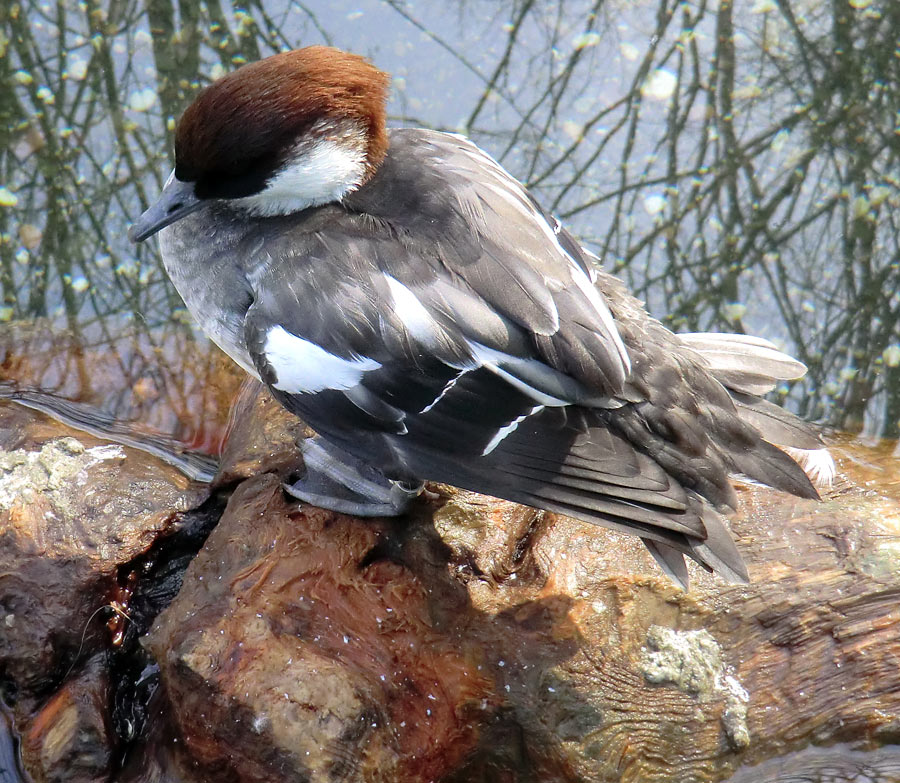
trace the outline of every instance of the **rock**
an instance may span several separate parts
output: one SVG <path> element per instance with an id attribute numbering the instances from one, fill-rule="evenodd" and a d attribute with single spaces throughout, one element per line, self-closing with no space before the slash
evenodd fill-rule
<path id="1" fill-rule="evenodd" d="M 680 690 L 698 697 L 701 702 L 724 696 L 724 709 L 722 713 L 722 722 L 726 737 L 734 750 L 742 750 L 749 746 L 749 734 L 746 723 L 748 694 L 723 663 L 721 646 L 707 630 L 679 631 L 653 625 L 647 632 L 647 650 L 638 664 L 647 682 L 655 684 L 672 684 Z"/>
<path id="2" fill-rule="evenodd" d="M 496 582 L 509 578 L 516 579 L 533 565 L 530 543 L 545 523 L 545 512 L 510 502 L 446 486 L 432 486 L 453 500 L 435 509 L 433 517 L 434 527 L 451 552 L 451 559 L 458 567 L 479 578 L 485 577 Z"/>
<path id="3" fill-rule="evenodd" d="M 99 783 L 110 779 L 116 741 L 109 718 L 110 687 L 104 657 L 98 654 L 82 668 L 78 675 L 68 680 L 27 724 L 21 740 L 23 762 L 35 783 Z"/>
<path id="4" fill-rule="evenodd" d="M 897 783 L 900 779 L 900 751 L 895 747 L 888 747 L 866 752 L 856 751 L 844 745 L 827 748 L 813 747 L 740 770 L 728 783 Z"/>
<path id="5" fill-rule="evenodd" d="M 227 768 L 240 780 L 294 779 L 326 780 L 339 772 L 352 781 L 470 780 L 601 781 L 724 781 L 737 769 L 816 742 L 852 741 L 859 748 L 900 739 L 900 677 L 891 663 L 900 653 L 895 599 L 900 590 L 900 566 L 893 556 L 900 534 L 898 501 L 848 486 L 819 504 L 760 489 L 743 490 L 744 511 L 732 524 L 754 581 L 735 587 L 692 566 L 693 590 L 683 593 L 657 569 L 639 541 L 583 523 L 442 487 L 440 502 L 424 500 L 407 520 L 359 521 L 286 502 L 275 477 L 261 477 L 240 484 L 221 523 L 191 567 L 179 598 L 161 615 L 149 641 L 189 754 L 207 770 Z"/>
<path id="6" fill-rule="evenodd" d="M 437 485 L 403 519 L 357 520 L 288 501 L 280 482 L 299 467 L 295 443 L 306 431 L 259 390 L 247 389 L 235 414 L 218 484 L 222 495 L 233 489 L 225 514 L 181 580 L 182 572 L 219 512 L 215 501 L 188 515 L 197 528 L 187 542 L 169 538 L 179 510 L 197 505 L 207 494 L 146 457 L 69 433 L 37 420 L 25 425 L 0 406 L 0 670 L 19 689 L 16 713 L 29 741 L 26 758 L 35 777 L 70 768 L 101 770 L 110 747 L 126 761 L 115 774 L 123 783 L 292 780 L 397 781 L 580 783 L 682 781 L 752 780 L 757 768 L 776 781 L 773 757 L 800 759 L 807 744 L 846 743 L 851 753 L 900 742 L 900 612 L 900 496 L 895 457 L 844 446 L 842 467 L 854 478 L 816 504 L 762 489 L 741 489 L 742 511 L 731 523 L 753 579 L 749 585 L 731 586 L 691 565 L 692 591 L 682 592 L 661 573 L 638 540 L 565 518 Z M 180 593 L 158 617 L 141 653 L 123 647 L 114 655 L 116 678 L 135 677 L 131 693 L 147 692 L 124 722 L 147 728 L 104 737 L 102 709 L 85 723 L 98 751 L 83 768 L 73 745 L 51 741 L 78 688 L 88 688 L 101 658 L 65 677 L 79 647 L 83 658 L 110 647 L 116 629 L 103 635 L 90 613 L 114 599 L 131 603 L 148 624 L 181 583 Z M 132 565 L 153 545 L 153 568 Z M 133 637 L 146 625 L 131 621 L 123 626 Z M 116 704 L 124 689 L 112 678 Z"/>
<path id="7" fill-rule="evenodd" d="M 158 689 L 150 699 L 147 708 L 151 718 L 147 725 L 134 740 L 121 770 L 115 776 L 115 783 L 202 783 L 209 778 L 197 774 L 197 764 L 193 763 L 170 718 L 173 711 L 162 689 Z"/>
<path id="8" fill-rule="evenodd" d="M 292 473 L 302 469 L 303 463 L 298 447 L 298 442 L 313 435 L 312 431 L 276 401 L 265 386 L 253 378 L 247 378 L 231 407 L 231 413 L 218 473 L 213 484 L 218 487 L 232 486 L 239 481 L 263 473 L 276 473 L 284 478 Z"/>
<path id="9" fill-rule="evenodd" d="M 147 551 L 153 543 L 171 529 L 180 513 L 197 505 L 208 495 L 207 487 L 190 482 L 177 471 L 144 454 L 78 434 L 17 405 L 0 405 L 0 639 L 0 672 L 14 685 L 17 715 L 27 716 L 80 655 L 88 655 L 108 643 L 98 610 L 120 596 L 119 569 Z"/>
<path id="10" fill-rule="evenodd" d="M 431 781 L 454 769 L 477 742 L 477 728 L 496 703 L 483 651 L 472 645 L 459 621 L 463 604 L 446 591 L 436 594 L 409 568 L 373 554 L 389 531 L 387 523 L 366 522 L 286 502 L 277 476 L 265 475 L 239 485 L 221 521 L 189 569 L 179 596 L 160 616 L 147 642 L 158 662 L 176 723 L 193 758 L 208 770 L 223 769 L 240 781 L 300 780 Z"/>
<path id="11" fill-rule="evenodd" d="M 507 706 L 528 738 L 529 757 L 521 766 L 540 770 L 540 781 L 723 781 L 739 768 L 815 743 L 851 742 L 860 749 L 900 740 L 900 675 L 893 663 L 900 654 L 900 615 L 895 608 L 900 589 L 900 562 L 894 556 L 900 535 L 900 503 L 848 485 L 819 503 L 794 499 L 762 488 L 741 491 L 743 511 L 731 524 L 751 571 L 751 585 L 730 586 L 692 566 L 692 591 L 684 593 L 664 578 L 636 540 L 557 516 L 546 521 L 532 537 L 537 576 L 495 583 L 472 579 L 468 586 L 473 607 L 488 614 L 552 595 L 567 597 L 576 641 L 572 654 L 553 666 L 542 666 L 520 648 L 512 670 L 506 666 Z M 483 767 L 473 758 L 459 781 L 477 777 Z M 513 629 L 501 645 L 515 648 Z"/>

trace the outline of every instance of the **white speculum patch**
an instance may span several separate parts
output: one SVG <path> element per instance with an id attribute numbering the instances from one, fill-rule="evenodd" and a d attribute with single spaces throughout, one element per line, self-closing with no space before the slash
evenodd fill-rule
<path id="1" fill-rule="evenodd" d="M 544 367 L 543 363 L 535 359 L 524 359 L 510 355 L 477 343 L 470 343 L 474 355 L 482 367 L 487 369 L 505 380 L 517 389 L 530 397 L 542 406 L 559 407 L 571 404 L 572 400 L 561 399 L 545 393 L 531 386 L 510 371 L 518 368 L 522 371 L 533 370 L 539 370 Z"/>
<path id="2" fill-rule="evenodd" d="M 368 357 L 359 356 L 348 359 L 334 355 L 312 342 L 287 332 L 282 326 L 275 326 L 267 332 L 264 348 L 265 358 L 278 376 L 273 388 L 293 394 L 319 392 L 326 389 L 337 390 L 346 390 L 358 385 L 364 373 L 381 367 L 380 363 Z"/>

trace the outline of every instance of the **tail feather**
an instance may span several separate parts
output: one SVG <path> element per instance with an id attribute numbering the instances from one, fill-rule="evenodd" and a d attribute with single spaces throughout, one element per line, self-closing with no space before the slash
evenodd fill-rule
<path id="1" fill-rule="evenodd" d="M 807 450 L 815 450 L 823 448 L 823 443 L 813 426 L 768 401 L 737 392 L 731 392 L 741 420 L 757 429 L 766 440 L 778 446 Z"/>
<path id="2" fill-rule="evenodd" d="M 710 333 L 688 333 L 678 335 L 682 342 L 702 356 L 710 372 L 727 388 L 744 394 L 757 395 L 766 394 L 774 389 L 778 381 L 793 380 L 803 377 L 807 371 L 805 365 L 777 349 L 775 345 L 764 339 L 745 335 Z"/>
<path id="3" fill-rule="evenodd" d="M 796 461 L 800 464 L 805 472 L 816 487 L 828 488 L 833 485 L 837 470 L 835 462 L 827 448 L 822 447 L 815 449 L 808 450 L 785 446 L 785 451 Z"/>
<path id="4" fill-rule="evenodd" d="M 803 498 L 818 499 L 819 495 L 805 471 L 794 459 L 776 446 L 761 440 L 755 449 L 749 452 L 732 452 L 727 455 L 735 474 L 742 475 L 767 486 L 787 492 Z"/>
<path id="5" fill-rule="evenodd" d="M 729 531 L 718 513 L 713 509 L 705 507 L 703 519 L 707 534 L 705 541 L 695 539 L 688 541 L 692 549 L 692 556 L 707 567 L 733 583 L 749 583 L 749 573 Z"/>
<path id="6" fill-rule="evenodd" d="M 674 581 L 685 590 L 689 590 L 689 576 L 683 553 L 667 545 L 643 537 L 643 543 L 663 571 Z"/>
<path id="7" fill-rule="evenodd" d="M 665 573 L 686 588 L 689 574 L 684 555 L 733 582 L 747 582 L 748 572 L 723 516 L 738 505 L 731 478 L 739 475 L 807 499 L 819 496 L 802 466 L 780 447 L 811 450 L 821 445 L 813 427 L 756 396 L 783 380 L 799 377 L 806 369 L 765 340 L 733 335 L 691 335 L 676 337 L 642 318 L 622 322 L 634 366 L 629 383 L 617 405 L 544 407 L 526 414 L 485 453 L 486 464 L 454 464 L 454 472 L 446 475 L 446 462 L 435 463 L 442 469 L 441 480 L 639 536 Z M 644 334 L 658 327 L 659 334 Z"/>

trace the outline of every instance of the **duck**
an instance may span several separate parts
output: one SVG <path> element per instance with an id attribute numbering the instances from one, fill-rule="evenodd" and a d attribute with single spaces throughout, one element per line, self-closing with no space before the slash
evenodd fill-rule
<path id="1" fill-rule="evenodd" d="M 763 398 L 776 384 L 801 378 L 807 368 L 762 338 L 726 333 L 675 334 L 663 325 L 496 160 L 463 135 L 422 128 L 387 128 L 388 75 L 362 56 L 325 46 L 308 46 L 244 65 L 201 90 L 175 126 L 173 170 L 158 197 L 128 230 L 135 244 L 157 235 L 163 265 L 190 313 L 209 338 L 317 434 L 299 444 L 306 468 L 285 489 L 299 501 L 355 516 L 403 515 L 429 480 L 473 491 L 639 536 L 665 573 L 687 588 L 686 556 L 728 581 L 747 582 L 749 573 L 726 522 L 738 506 L 735 481 L 752 481 L 804 498 L 818 498 L 816 483 L 827 483 L 835 465 L 815 427 Z"/>

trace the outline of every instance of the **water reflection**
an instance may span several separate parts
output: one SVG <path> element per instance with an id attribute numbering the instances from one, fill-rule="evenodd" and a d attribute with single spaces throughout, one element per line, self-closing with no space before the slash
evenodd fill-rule
<path id="1" fill-rule="evenodd" d="M 215 472 L 215 460 L 225 439 L 231 404 L 243 379 L 242 374 L 228 358 L 204 342 L 198 342 L 191 331 L 182 327 L 149 329 L 132 321 L 109 317 L 104 330 L 95 331 L 86 325 L 80 330 L 65 331 L 54 326 L 51 319 L 9 323 L 0 333 L 0 399 L 13 400 L 52 415 L 70 426 L 157 454 L 197 479 L 209 480 Z"/>
<path id="2" fill-rule="evenodd" d="M 153 247 L 134 249 L 124 237 L 127 226 L 157 192 L 168 169 L 174 118 L 202 85 L 236 65 L 290 46 L 327 42 L 367 54 L 395 76 L 391 112 L 395 122 L 466 131 L 520 177 L 675 328 L 749 330 L 781 342 L 811 367 L 807 380 L 778 392 L 802 413 L 845 429 L 897 436 L 900 417 L 900 297 L 898 151 L 900 147 L 900 60 L 895 53 L 900 4 L 886 0 L 821 3 L 816 0 L 575 1 L 350 2 L 114 0 L 27 1 L 0 5 L 0 74 L 8 87 L 0 96 L 0 307 L 5 355 L 2 376 L 24 388 L 48 390 L 147 425 L 156 433 L 209 447 L 210 437 L 183 425 L 186 414 L 200 427 L 220 400 L 212 398 L 188 415 L 186 385 L 200 393 L 217 384 L 215 350 L 202 341 L 185 350 L 193 335 Z M 154 401 L 137 400 L 153 372 L 166 374 L 166 383 L 153 383 Z M 167 368 L 151 370 L 159 345 L 173 346 Z M 23 339 L 36 321 L 45 338 Z M 97 373 L 97 365 L 116 366 L 116 374 Z"/>

